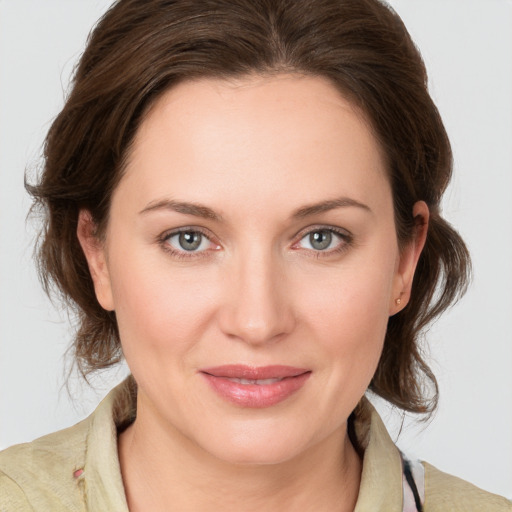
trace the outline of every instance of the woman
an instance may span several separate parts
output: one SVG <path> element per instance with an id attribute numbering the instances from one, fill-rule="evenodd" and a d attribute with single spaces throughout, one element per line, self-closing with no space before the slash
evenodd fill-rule
<path id="1" fill-rule="evenodd" d="M 73 91 L 48 134 L 45 151 L 46 165 L 40 183 L 28 188 L 48 213 L 40 260 L 48 284 L 54 281 L 82 315 L 75 342 L 76 359 L 85 375 L 125 358 L 133 375 L 108 396 L 89 419 L 67 430 L 3 452 L 0 459 L 3 510 L 382 510 L 512 510 L 510 503 L 426 465 L 410 463 L 396 449 L 364 394 L 367 388 L 406 411 L 429 413 L 436 407 L 436 380 L 419 352 L 418 333 L 463 292 L 470 261 L 461 238 L 439 215 L 438 205 L 451 173 L 450 148 L 443 125 L 427 91 L 424 66 L 401 21 L 386 6 L 375 1 L 148 1 L 121 0 L 110 9 L 93 33 L 76 73 Z"/>

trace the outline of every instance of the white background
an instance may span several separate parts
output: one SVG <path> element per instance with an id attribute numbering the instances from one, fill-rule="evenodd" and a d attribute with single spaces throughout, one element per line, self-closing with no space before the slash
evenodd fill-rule
<path id="1" fill-rule="evenodd" d="M 473 257 L 475 279 L 467 296 L 434 327 L 428 335 L 432 364 L 441 385 L 441 400 L 438 413 L 430 424 L 418 424 L 408 418 L 397 442 L 402 449 L 493 492 L 512 497 L 512 92 L 512 2 L 508 0 L 395 0 L 391 2 L 403 18 L 423 54 L 430 73 L 431 90 L 443 116 L 454 147 L 455 176 L 444 203 L 444 213 L 465 237 Z M 90 28 L 110 3 L 106 0 L 0 0 L 0 449 L 73 424 L 90 412 L 103 394 L 124 375 L 125 370 L 108 373 L 93 381 L 95 391 L 73 377 L 67 392 L 64 353 L 70 338 L 66 313 L 54 308 L 40 290 L 31 257 L 35 231 L 33 222 L 25 223 L 30 202 L 23 189 L 24 168 L 37 168 L 42 138 L 62 104 L 70 73 Z M 396 438 L 401 416 L 378 405 Z"/>

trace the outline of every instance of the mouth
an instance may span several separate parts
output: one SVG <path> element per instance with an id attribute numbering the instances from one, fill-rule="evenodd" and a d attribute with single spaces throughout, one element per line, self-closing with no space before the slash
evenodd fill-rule
<path id="1" fill-rule="evenodd" d="M 236 378 L 227 378 L 228 380 L 245 385 L 267 385 L 282 381 L 285 378 L 264 379 L 254 380 L 250 379 Z"/>
<path id="2" fill-rule="evenodd" d="M 214 392 L 223 399 L 240 407 L 253 408 L 263 408 L 272 406 L 284 401 L 301 389 L 311 375 L 311 370 L 306 369 L 280 365 L 261 367 L 252 367 L 244 365 L 226 365 L 222 366 L 202 369 L 199 373 L 203 376 Z"/>

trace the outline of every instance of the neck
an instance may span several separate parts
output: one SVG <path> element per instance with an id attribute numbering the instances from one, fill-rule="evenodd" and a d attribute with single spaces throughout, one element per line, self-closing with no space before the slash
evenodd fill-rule
<path id="1" fill-rule="evenodd" d="M 198 447 L 189 439 L 171 427 L 147 420 L 143 408 L 138 410 L 138 416 L 134 423 L 119 436 L 119 457 L 130 512 L 146 510 L 156 511 L 169 509 L 203 511 L 221 510 L 225 512 L 244 510 L 250 512 L 263 510 L 270 511 L 306 510 L 347 512 L 354 510 L 360 484 L 361 462 L 347 435 L 346 425 L 334 432 L 326 439 L 311 447 L 292 459 L 275 464 L 234 464 L 221 460 Z"/>

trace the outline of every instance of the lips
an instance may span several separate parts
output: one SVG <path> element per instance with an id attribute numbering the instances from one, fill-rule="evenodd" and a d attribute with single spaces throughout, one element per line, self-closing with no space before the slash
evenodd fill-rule
<path id="1" fill-rule="evenodd" d="M 226 365 L 222 366 L 202 369 L 200 373 L 215 392 L 222 398 L 241 407 L 256 408 L 270 407 L 285 400 L 301 389 L 310 376 L 312 371 L 306 369 L 280 365 L 261 367 L 252 367 L 244 365 Z"/>

